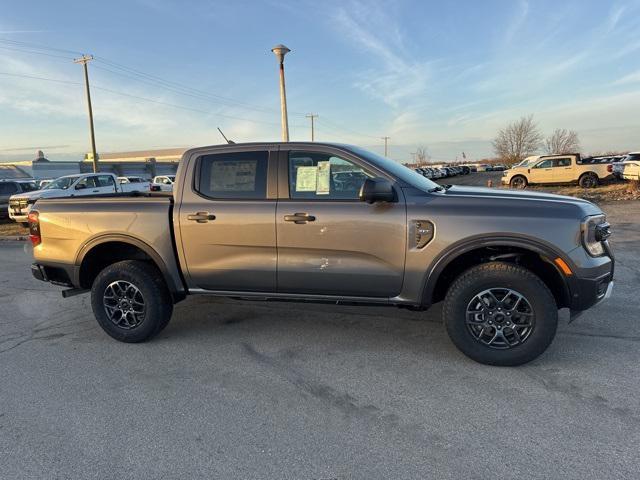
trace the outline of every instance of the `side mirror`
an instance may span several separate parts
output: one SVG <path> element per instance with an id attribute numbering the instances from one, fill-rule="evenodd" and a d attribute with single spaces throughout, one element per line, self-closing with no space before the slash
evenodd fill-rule
<path id="1" fill-rule="evenodd" d="M 87 189 L 85 188 L 87 188 L 86 184 L 79 184 L 74 187 L 76 191 L 77 190 Z"/>
<path id="2" fill-rule="evenodd" d="M 367 203 L 372 204 L 376 202 L 394 202 L 396 199 L 395 192 L 392 185 L 388 180 L 381 178 L 376 178 L 372 179 L 366 178 L 360 190 L 359 195 L 360 200 Z"/>

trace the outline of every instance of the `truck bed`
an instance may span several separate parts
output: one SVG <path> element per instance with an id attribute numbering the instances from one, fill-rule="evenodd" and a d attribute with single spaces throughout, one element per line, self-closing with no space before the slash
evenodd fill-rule
<path id="1" fill-rule="evenodd" d="M 35 261 L 42 263 L 80 266 L 83 258 L 93 245 L 104 241 L 115 242 L 126 240 L 137 245 L 151 256 L 156 256 L 164 262 L 168 274 L 175 279 L 177 283 L 181 283 L 175 252 L 172 217 L 173 199 L 171 194 L 157 192 L 140 194 L 124 192 L 107 195 L 42 199 L 37 201 L 33 209 L 39 213 L 40 229 L 43 240 L 34 250 Z"/>

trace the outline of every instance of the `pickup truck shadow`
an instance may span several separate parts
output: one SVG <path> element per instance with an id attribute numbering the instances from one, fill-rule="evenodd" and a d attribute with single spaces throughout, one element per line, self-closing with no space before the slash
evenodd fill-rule
<path id="1" fill-rule="evenodd" d="M 201 296 L 188 298 L 184 303 L 177 305 L 171 322 L 165 331 L 154 341 L 173 342 L 205 342 L 213 349 L 218 344 L 262 344 L 268 349 L 285 350 L 290 349 L 310 352 L 329 349 L 358 351 L 367 350 L 378 352 L 394 350 L 400 354 L 412 354 L 439 361 L 473 362 L 458 352 L 448 338 L 441 320 L 441 305 L 437 304 L 427 311 L 418 312 L 390 307 L 360 307 L 305 303 L 240 301 Z M 573 326 L 567 326 L 569 312 L 561 309 L 559 319 L 559 335 L 550 347 L 549 352 L 534 363 L 557 362 L 551 358 L 579 339 L 572 334 Z"/>

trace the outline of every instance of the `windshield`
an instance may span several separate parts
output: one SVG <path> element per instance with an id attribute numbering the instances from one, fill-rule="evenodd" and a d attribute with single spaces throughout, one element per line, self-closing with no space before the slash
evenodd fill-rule
<path id="1" fill-rule="evenodd" d="M 69 188 L 76 178 L 74 177 L 61 177 L 46 185 L 42 190 L 49 189 L 61 189 L 65 190 L 65 189 Z"/>
<path id="2" fill-rule="evenodd" d="M 175 178 L 177 177 L 173 176 L 167 176 L 172 183 L 175 183 Z"/>
<path id="3" fill-rule="evenodd" d="M 20 184 L 23 192 L 28 192 L 38 190 L 38 185 L 34 182 L 21 182 Z"/>
<path id="4" fill-rule="evenodd" d="M 374 165 L 379 166 L 384 170 L 390 173 L 399 179 L 415 187 L 424 191 L 430 191 L 439 188 L 439 185 L 411 169 L 405 166 L 387 158 L 364 149 L 358 147 L 350 146 L 347 148 L 364 159 L 369 161 Z"/>

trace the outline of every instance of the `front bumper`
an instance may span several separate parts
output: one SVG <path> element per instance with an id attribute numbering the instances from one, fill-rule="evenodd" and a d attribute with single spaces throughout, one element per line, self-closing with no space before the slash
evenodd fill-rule
<path id="1" fill-rule="evenodd" d="M 610 298 L 612 294 L 614 284 L 613 279 L 615 267 L 615 260 L 609 244 L 606 240 L 603 244 L 605 249 L 605 256 L 600 258 L 609 260 L 596 267 L 589 269 L 582 269 L 579 275 L 574 276 L 570 286 L 571 296 L 570 309 L 572 321 L 582 312 Z"/>

